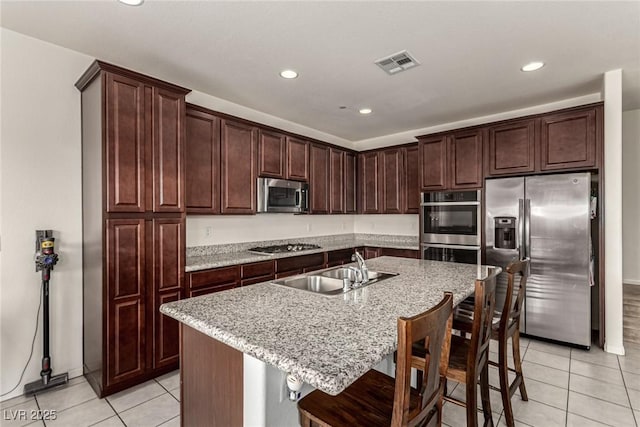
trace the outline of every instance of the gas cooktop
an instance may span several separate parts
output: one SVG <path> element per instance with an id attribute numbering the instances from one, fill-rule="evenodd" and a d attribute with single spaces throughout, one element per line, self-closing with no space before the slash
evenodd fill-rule
<path id="1" fill-rule="evenodd" d="M 253 253 L 270 255 L 280 253 L 296 252 L 314 249 L 321 249 L 321 247 L 317 245 L 313 244 L 295 243 L 286 243 L 288 244 L 259 247 L 250 248 L 248 251 Z"/>

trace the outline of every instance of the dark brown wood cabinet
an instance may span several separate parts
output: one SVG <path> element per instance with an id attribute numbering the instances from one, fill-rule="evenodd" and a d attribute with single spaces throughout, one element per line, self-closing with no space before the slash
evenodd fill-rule
<path id="1" fill-rule="evenodd" d="M 309 181 L 310 201 L 310 213 L 319 214 L 329 213 L 330 206 L 330 147 L 317 144 L 312 144 L 310 150 L 310 177 Z"/>
<path id="2" fill-rule="evenodd" d="M 483 184 L 483 153 L 482 132 L 478 129 L 475 129 L 431 136 L 419 137 L 419 152 L 421 180 L 421 191 L 428 191 L 471 188 L 480 188 Z"/>
<path id="3" fill-rule="evenodd" d="M 221 123 L 221 214 L 252 214 L 256 212 L 257 161 L 257 140 L 258 130 L 255 126 L 242 122 L 223 119 Z"/>
<path id="4" fill-rule="evenodd" d="M 483 154 L 482 133 L 480 129 L 453 133 L 449 138 L 449 160 L 448 165 L 450 170 L 449 183 L 448 187 L 452 189 L 479 188 L 483 186 Z"/>
<path id="5" fill-rule="evenodd" d="M 528 119 L 530 120 L 514 121 L 488 127 L 487 162 L 487 174 L 491 176 L 507 174 L 529 173 L 535 171 L 535 157 L 536 123 L 536 119 Z"/>
<path id="6" fill-rule="evenodd" d="M 275 262 L 275 266 L 276 278 L 286 277 L 305 272 L 318 270 L 326 267 L 325 253 L 317 253 L 315 254 L 304 255 L 293 257 L 277 259 Z"/>
<path id="7" fill-rule="evenodd" d="M 155 218 L 151 221 L 147 221 L 148 225 L 152 227 L 152 233 L 147 244 L 152 248 L 152 257 L 151 268 L 147 267 L 147 272 L 151 275 L 150 286 L 153 290 L 148 306 L 152 307 L 152 312 L 148 314 L 148 324 L 154 325 L 152 346 L 153 362 L 153 368 L 172 367 L 177 365 L 179 360 L 179 323 L 175 320 L 160 313 L 159 308 L 162 304 L 181 299 L 184 288 L 185 266 L 185 220 L 181 218 Z"/>
<path id="8" fill-rule="evenodd" d="M 332 148 L 330 150 L 330 186 L 329 190 L 330 196 L 329 213 L 334 214 L 345 213 L 345 156 L 346 152 Z"/>
<path id="9" fill-rule="evenodd" d="M 420 201 L 420 184 L 419 151 L 417 143 L 416 145 L 402 148 L 404 160 L 404 173 L 403 178 L 404 182 L 403 187 L 403 213 L 411 214 L 415 214 L 419 213 Z"/>
<path id="10" fill-rule="evenodd" d="M 574 168 L 590 168 L 596 166 L 596 108 L 588 108 L 545 115 L 541 117 L 540 146 L 540 170 L 545 171 Z"/>
<path id="11" fill-rule="evenodd" d="M 261 129 L 259 133 L 258 148 L 258 175 L 262 177 L 267 177 L 281 179 L 287 178 L 287 162 L 286 153 L 287 144 L 286 137 L 282 134 Z"/>
<path id="12" fill-rule="evenodd" d="M 344 161 L 345 165 L 344 177 L 345 177 L 344 183 L 345 187 L 345 213 L 357 213 L 357 155 L 354 153 L 346 152 Z"/>
<path id="13" fill-rule="evenodd" d="M 486 149 L 485 171 L 488 176 L 516 175 L 574 170 L 587 170 L 599 167 L 599 151 L 602 144 L 603 105 L 599 103 L 503 122 L 485 126 L 488 143 Z"/>
<path id="14" fill-rule="evenodd" d="M 186 209 L 189 214 L 220 214 L 220 119 L 211 113 L 188 104 L 186 111 L 186 146 L 185 153 Z"/>
<path id="15" fill-rule="evenodd" d="M 390 149 L 386 149 L 380 152 L 381 172 L 381 190 L 380 199 L 382 203 L 381 213 L 388 214 L 399 214 L 403 212 L 404 180 L 404 156 L 401 148 L 394 148 Z"/>
<path id="16" fill-rule="evenodd" d="M 241 286 L 245 286 L 254 284 L 274 279 L 275 277 L 275 261 L 272 260 L 268 261 L 259 262 L 241 265 Z"/>
<path id="17" fill-rule="evenodd" d="M 360 203 L 359 212 L 365 214 L 374 214 L 381 213 L 382 209 L 380 199 L 381 188 L 380 157 L 380 152 L 375 151 L 371 152 L 361 153 L 358 156 L 358 166 L 359 182 L 358 189 L 360 194 L 359 197 Z"/>
<path id="18" fill-rule="evenodd" d="M 433 137 L 419 138 L 420 177 L 421 189 L 423 191 L 445 190 L 448 186 L 447 173 L 448 154 L 447 145 L 448 138 L 444 135 L 441 135 Z"/>
<path id="19" fill-rule="evenodd" d="M 343 249 L 327 252 L 327 267 L 333 267 L 342 265 L 348 263 L 352 262 L 351 259 L 354 252 L 354 248 L 346 248 L 348 249 Z"/>
<path id="20" fill-rule="evenodd" d="M 178 335 L 177 322 L 160 314 L 158 308 L 162 303 L 180 299 L 184 291 L 185 141 L 185 96 L 189 90 L 96 60 L 76 83 L 82 98 L 83 278 L 83 353 L 84 375 L 99 396 L 103 397 L 167 372 L 178 367 Z"/>
<path id="21" fill-rule="evenodd" d="M 381 250 L 380 248 L 372 247 L 365 247 L 362 255 L 365 260 L 368 259 L 376 258 L 380 256 L 381 256 Z"/>
<path id="22" fill-rule="evenodd" d="M 290 137 L 287 137 L 287 172 L 286 177 L 291 180 L 308 181 L 309 179 L 309 142 Z"/>
<path id="23" fill-rule="evenodd" d="M 240 271 L 239 266 L 235 265 L 234 266 L 224 267 L 187 273 L 187 296 L 192 297 L 199 296 L 211 293 L 234 288 L 240 285 Z"/>

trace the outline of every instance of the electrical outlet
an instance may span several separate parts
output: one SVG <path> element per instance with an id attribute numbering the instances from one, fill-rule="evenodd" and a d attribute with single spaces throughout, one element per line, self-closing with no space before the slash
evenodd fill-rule
<path id="1" fill-rule="evenodd" d="M 207 238 L 211 238 L 213 235 L 213 227 L 210 226 L 205 228 L 205 237 Z"/>

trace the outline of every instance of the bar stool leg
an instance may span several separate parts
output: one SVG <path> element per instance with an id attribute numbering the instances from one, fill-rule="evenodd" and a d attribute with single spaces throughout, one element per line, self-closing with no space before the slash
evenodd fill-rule
<path id="1" fill-rule="evenodd" d="M 517 329 L 512 337 L 512 341 L 513 355 L 516 374 L 516 377 L 520 379 L 520 383 L 519 388 L 522 400 L 524 401 L 528 401 L 528 397 L 525 385 L 524 377 L 522 371 L 522 366 L 520 352 L 520 345 L 519 340 L 520 336 L 519 333 L 519 329 Z"/>
<path id="2" fill-rule="evenodd" d="M 482 406 L 484 418 L 484 426 L 488 426 L 493 427 L 493 420 L 492 416 L 490 400 L 489 391 L 489 384 L 488 363 L 486 363 L 483 368 L 480 374 L 480 382 Z"/>
<path id="3" fill-rule="evenodd" d="M 469 371 L 467 375 L 466 394 L 466 413 L 467 427 L 477 427 L 477 373 L 473 371 L 473 376 Z"/>
<path id="4" fill-rule="evenodd" d="M 511 401 L 510 385 L 508 373 L 507 346 L 506 337 L 501 336 L 499 342 L 499 356 L 498 365 L 500 389 L 505 419 L 508 427 L 514 427 L 514 419 Z"/>

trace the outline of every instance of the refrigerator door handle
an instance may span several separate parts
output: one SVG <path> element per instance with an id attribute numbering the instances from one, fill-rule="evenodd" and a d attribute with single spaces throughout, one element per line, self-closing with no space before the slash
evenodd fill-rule
<path id="1" fill-rule="evenodd" d="M 525 211 L 524 234 L 524 245 L 525 249 L 524 253 L 526 258 L 531 258 L 531 199 L 525 199 L 525 206 L 524 213 Z M 531 262 L 529 264 L 528 271 L 526 272 L 529 277 L 530 274 Z"/>
<path id="2" fill-rule="evenodd" d="M 518 204 L 519 208 L 518 213 L 518 230 L 517 241 L 516 243 L 520 261 L 526 257 L 524 239 L 524 222 L 525 218 L 524 209 L 524 199 L 519 199 Z"/>

